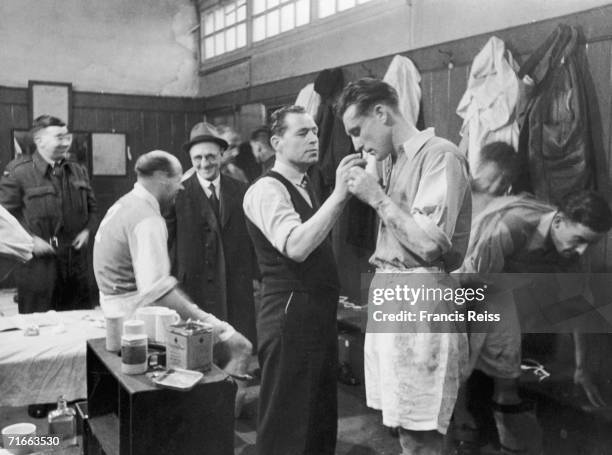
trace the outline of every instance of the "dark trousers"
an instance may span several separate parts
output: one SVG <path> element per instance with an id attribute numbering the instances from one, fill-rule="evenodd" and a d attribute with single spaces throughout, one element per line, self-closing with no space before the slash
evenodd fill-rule
<path id="1" fill-rule="evenodd" d="M 338 368 L 336 314 L 338 293 L 332 290 L 313 293 L 303 292 L 281 292 L 265 296 L 265 288 L 258 317 L 257 326 L 259 346 L 258 353 L 262 374 L 259 402 L 259 417 L 256 446 L 258 455 L 334 455 L 337 433 L 337 372 Z"/>
<path id="2" fill-rule="evenodd" d="M 91 308 L 88 285 L 87 252 L 86 248 L 80 251 L 65 247 L 58 250 L 56 256 L 35 258 L 16 268 L 14 273 L 17 287 L 19 313 L 45 312 L 50 310 L 63 311 Z"/>

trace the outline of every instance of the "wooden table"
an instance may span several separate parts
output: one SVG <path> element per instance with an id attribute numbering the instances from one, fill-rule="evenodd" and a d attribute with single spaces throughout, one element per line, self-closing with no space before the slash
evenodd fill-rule
<path id="1" fill-rule="evenodd" d="M 127 375 L 120 373 L 121 359 L 117 354 L 106 351 L 104 338 L 87 341 L 87 383 L 89 416 L 84 433 L 84 455 L 102 454 L 111 455 L 198 454 L 233 455 L 234 429 L 234 404 L 236 384 L 215 365 L 191 391 L 176 391 L 158 387 L 145 375 Z"/>

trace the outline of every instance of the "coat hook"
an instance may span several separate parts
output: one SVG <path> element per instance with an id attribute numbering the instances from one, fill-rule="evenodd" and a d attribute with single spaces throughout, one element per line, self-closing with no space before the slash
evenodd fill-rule
<path id="1" fill-rule="evenodd" d="M 361 67 L 365 70 L 367 77 L 374 78 L 376 77 L 373 73 L 371 69 L 363 63 L 361 63 Z"/>
<path id="2" fill-rule="evenodd" d="M 447 66 L 448 70 L 452 70 L 454 67 L 454 63 L 452 58 L 453 56 L 453 52 L 451 51 L 447 51 L 440 49 L 438 49 L 438 52 L 444 55 L 449 58 L 448 59 Z"/>

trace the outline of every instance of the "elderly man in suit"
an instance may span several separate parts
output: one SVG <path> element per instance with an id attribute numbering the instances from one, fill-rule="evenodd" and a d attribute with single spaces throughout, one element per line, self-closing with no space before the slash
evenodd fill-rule
<path id="1" fill-rule="evenodd" d="M 222 155 L 229 145 L 211 129 L 204 128 L 183 147 L 188 154 L 196 172 L 183 182 L 184 190 L 177 196 L 175 210 L 168 215 L 169 231 L 171 236 L 174 272 L 186 293 L 202 309 L 230 323 L 255 344 L 255 313 L 253 297 L 253 280 L 256 276 L 253 248 L 247 232 L 241 204 L 247 185 L 220 173 Z"/>

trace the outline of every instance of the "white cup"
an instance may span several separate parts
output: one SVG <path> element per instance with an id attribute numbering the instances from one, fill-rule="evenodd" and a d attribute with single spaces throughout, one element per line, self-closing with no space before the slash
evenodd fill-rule
<path id="1" fill-rule="evenodd" d="M 134 315 L 135 319 L 142 320 L 145 326 L 145 332 L 151 341 L 156 343 L 165 344 L 166 332 L 170 325 L 180 321 L 180 317 L 177 312 L 166 307 L 156 306 L 147 306 L 137 309 Z"/>
<path id="2" fill-rule="evenodd" d="M 5 449 L 14 454 L 28 454 L 34 451 L 35 447 L 31 445 L 25 445 L 17 444 L 14 438 L 26 438 L 26 442 L 28 437 L 36 435 L 36 425 L 29 423 L 17 423 L 3 428 L 1 432 L 2 432 L 3 445 Z"/>
<path id="3" fill-rule="evenodd" d="M 113 352 L 119 351 L 121 348 L 121 338 L 123 330 L 123 314 L 105 314 L 106 330 L 106 350 Z"/>
<path id="4" fill-rule="evenodd" d="M 177 312 L 169 309 L 169 312 L 162 314 L 158 315 L 156 323 L 156 341 L 161 344 L 165 344 L 167 336 L 167 332 L 172 324 L 177 324 L 181 319 Z"/>

